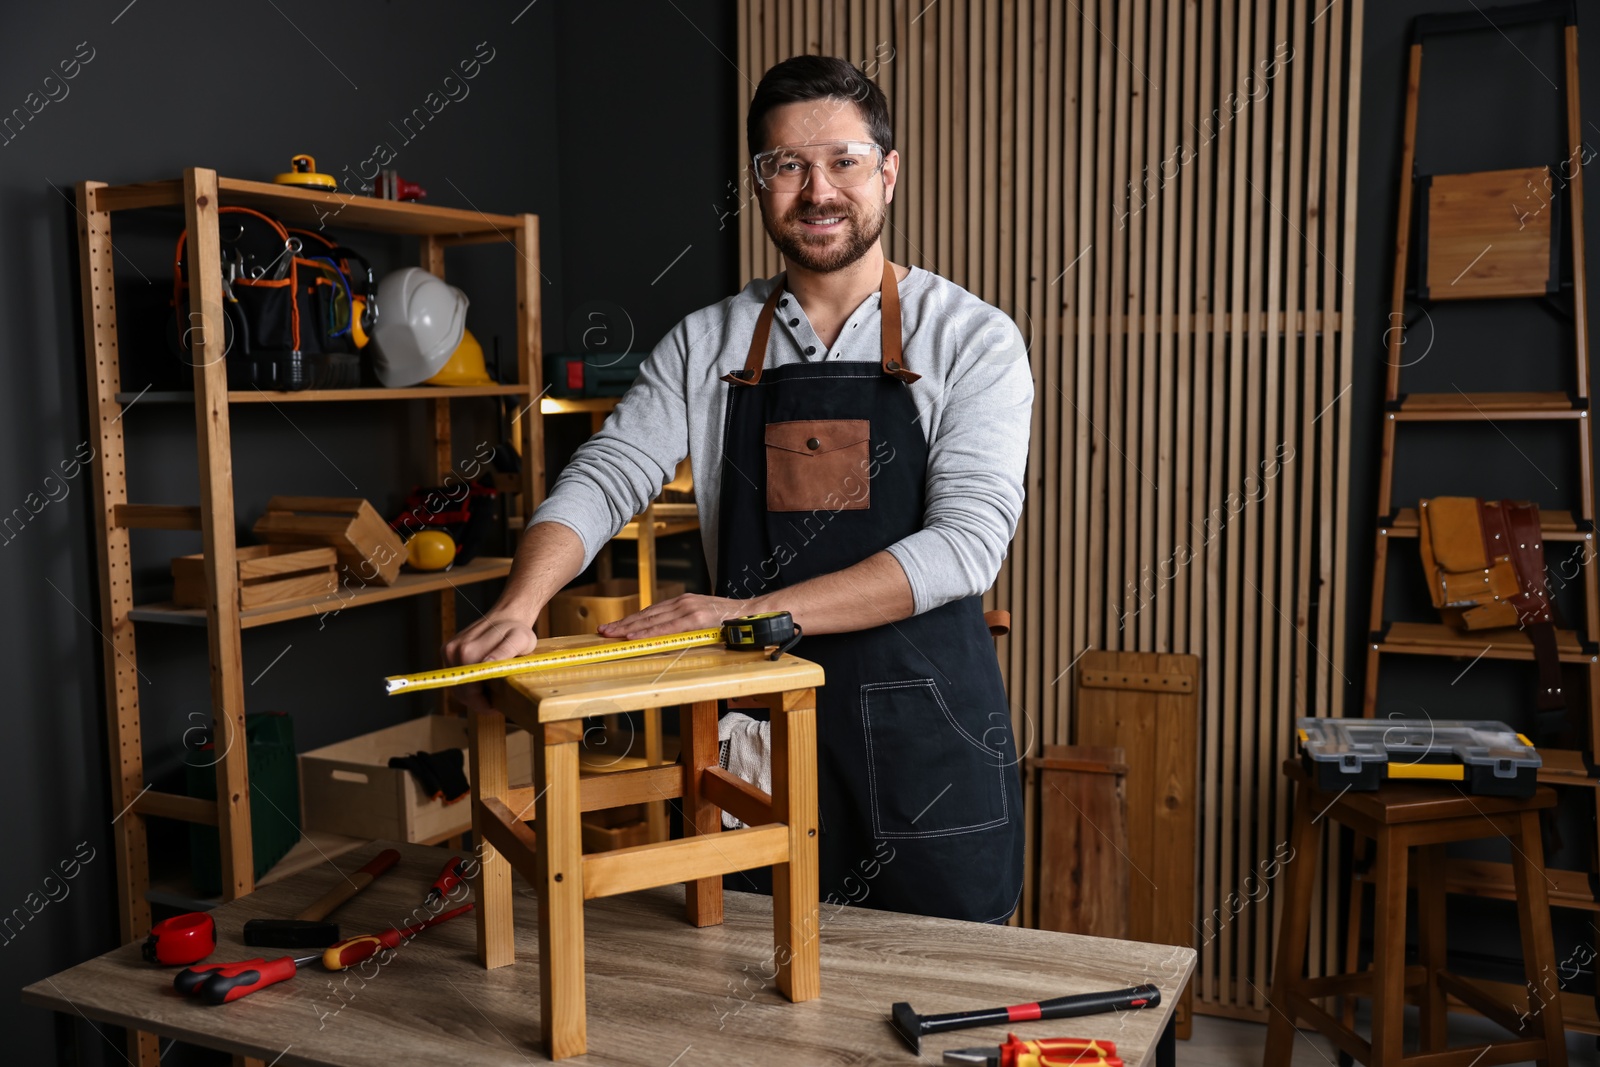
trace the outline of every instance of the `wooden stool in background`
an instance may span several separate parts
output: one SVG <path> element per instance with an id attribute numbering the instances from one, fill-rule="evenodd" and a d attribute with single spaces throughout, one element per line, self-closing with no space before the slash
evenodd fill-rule
<path id="1" fill-rule="evenodd" d="M 541 1015 L 544 1049 L 552 1060 L 586 1052 L 584 900 L 680 882 L 686 884 L 686 918 L 699 927 L 722 923 L 722 874 L 770 865 L 773 871 L 774 963 L 778 988 L 792 1002 L 820 996 L 815 690 L 825 680 L 820 666 L 787 654 L 770 661 L 764 653 L 708 648 L 515 676 L 496 685 L 497 711 L 473 711 L 470 720 L 473 826 L 480 843 L 482 868 L 476 882 L 480 961 L 490 969 L 514 962 L 510 864 L 531 883 L 538 898 Z M 585 717 L 681 704 L 682 763 L 579 778 L 578 755 Z M 772 793 L 762 792 L 718 767 L 717 702 L 727 697 L 767 697 L 771 713 Z M 580 813 L 632 804 L 681 798 L 685 837 L 585 856 L 582 851 Z M 511 789 L 505 773 L 505 716 L 534 736 L 534 782 L 531 788 Z M 593 645 L 597 638 L 571 637 L 540 642 L 541 652 Z M 721 833 L 721 810 L 747 823 L 744 829 Z"/>
<path id="2" fill-rule="evenodd" d="M 1538 817 L 1538 810 L 1555 806 L 1555 792 L 1542 785 L 1531 799 L 1468 796 L 1448 783 L 1388 783 L 1375 792 L 1325 793 L 1316 787 L 1298 761 L 1287 761 L 1283 770 L 1296 786 L 1292 836 L 1295 860 L 1288 865 L 1263 1064 L 1273 1067 L 1290 1062 L 1296 1020 L 1305 1020 L 1351 1057 L 1372 1067 L 1433 1067 L 1502 1064 L 1533 1059 L 1549 1067 L 1566 1067 L 1567 1061 Z M 1494 997 L 1475 982 L 1447 972 L 1443 846 L 1450 842 L 1504 836 L 1511 844 L 1517 908 L 1530 1000 L 1523 1011 Z M 1374 963 L 1370 971 L 1321 977 L 1302 977 L 1323 820 L 1337 821 L 1375 843 Z M 1532 1036 L 1446 1053 L 1447 997 L 1451 995 L 1512 1033 Z M 1369 1043 L 1315 1001 L 1334 996 L 1371 996 L 1374 1034 Z M 1415 879 L 1418 900 L 1419 960 L 1408 968 L 1405 963 L 1408 856 L 1412 846 L 1418 848 Z M 1403 1017 L 1409 990 L 1421 1009 L 1421 1052 L 1407 1056 L 1403 1050 Z"/>

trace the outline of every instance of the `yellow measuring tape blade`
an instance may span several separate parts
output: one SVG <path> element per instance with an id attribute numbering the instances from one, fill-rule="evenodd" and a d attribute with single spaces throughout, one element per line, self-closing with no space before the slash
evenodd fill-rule
<path id="1" fill-rule="evenodd" d="M 387 694 L 435 689 L 537 671 L 576 666 L 643 656 L 666 651 L 724 644 L 723 630 L 719 627 L 657 637 L 618 641 L 577 649 L 534 653 L 510 659 L 389 677 L 385 679 Z"/>

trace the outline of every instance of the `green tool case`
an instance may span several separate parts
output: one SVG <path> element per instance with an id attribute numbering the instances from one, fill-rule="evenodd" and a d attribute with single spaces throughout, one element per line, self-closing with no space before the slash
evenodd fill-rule
<path id="1" fill-rule="evenodd" d="M 298 765 L 291 716 L 280 712 L 246 714 L 246 753 L 251 795 L 251 828 L 255 879 L 259 879 L 299 841 L 301 835 Z M 191 871 L 196 894 L 205 898 L 222 893 L 221 861 L 218 829 L 213 826 L 190 824 Z M 216 798 L 216 762 L 220 759 L 212 743 L 186 753 L 187 790 L 191 797 L 212 800 Z"/>

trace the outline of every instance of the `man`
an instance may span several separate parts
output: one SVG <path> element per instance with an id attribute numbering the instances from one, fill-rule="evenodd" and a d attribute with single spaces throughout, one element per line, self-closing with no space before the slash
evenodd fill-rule
<path id="1" fill-rule="evenodd" d="M 710 627 L 731 616 L 788 610 L 806 634 L 797 652 L 825 667 L 827 682 L 817 695 L 822 896 L 937 916 L 1003 923 L 1020 897 L 1024 818 L 1008 706 L 979 601 L 998 571 L 1021 509 L 1033 389 L 1024 346 L 1014 322 L 961 288 L 922 269 L 889 265 L 879 243 L 900 170 L 884 96 L 862 72 L 841 59 L 802 55 L 767 72 L 751 103 L 747 132 L 763 221 L 788 270 L 684 319 L 652 352 L 630 392 L 564 471 L 523 537 L 506 590 L 487 616 L 462 631 L 444 650 L 451 664 L 508 658 L 533 650 L 535 616 L 660 489 L 685 454 L 692 458 L 705 552 L 718 596 L 677 596 L 601 629 L 607 637 L 636 638 Z"/>

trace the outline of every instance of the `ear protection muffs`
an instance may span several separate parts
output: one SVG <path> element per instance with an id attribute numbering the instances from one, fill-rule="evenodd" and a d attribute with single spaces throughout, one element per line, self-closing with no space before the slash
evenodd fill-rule
<path id="1" fill-rule="evenodd" d="M 377 282 L 371 265 L 366 257 L 351 247 L 336 244 L 320 233 L 301 229 L 289 229 L 291 234 L 312 238 L 320 247 L 316 254 L 343 263 L 342 272 L 346 275 L 351 293 L 351 320 L 348 334 L 358 350 L 366 348 L 378 319 Z M 351 264 L 359 265 L 360 271 L 350 270 Z"/>
<path id="2" fill-rule="evenodd" d="M 364 256 L 347 246 L 336 246 L 330 250 L 330 256 L 359 264 L 360 275 L 351 279 L 353 291 L 351 337 L 358 349 L 365 348 L 379 317 L 376 280 L 370 263 Z"/>

